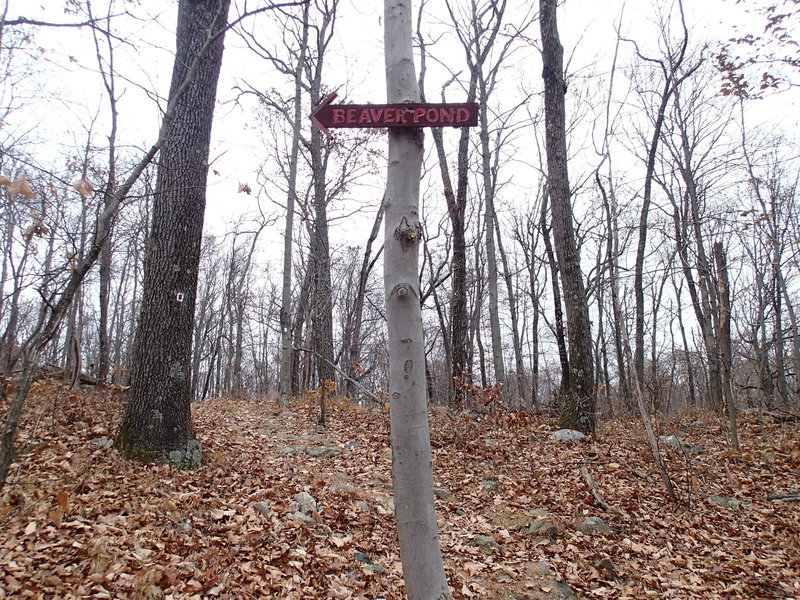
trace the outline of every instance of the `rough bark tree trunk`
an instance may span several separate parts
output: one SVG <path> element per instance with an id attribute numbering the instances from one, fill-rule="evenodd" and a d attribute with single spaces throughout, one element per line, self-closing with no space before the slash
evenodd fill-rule
<path id="1" fill-rule="evenodd" d="M 664 78 L 663 86 L 659 99 L 659 105 L 654 120 L 654 126 L 647 154 L 643 200 L 640 214 L 636 260 L 634 272 L 635 316 L 635 347 L 634 368 L 641 385 L 644 381 L 644 274 L 643 270 L 647 244 L 648 224 L 650 205 L 652 197 L 652 186 L 655 174 L 655 163 L 662 130 L 666 116 L 666 110 L 670 99 L 682 82 L 687 78 L 700 66 L 700 61 L 681 75 L 677 74 L 684 64 L 689 39 L 684 17 L 682 0 L 678 0 L 678 8 L 680 12 L 682 29 L 682 37 L 676 49 L 663 60 L 645 57 L 636 49 L 638 57 L 644 61 L 658 65 Z M 668 49 L 671 44 L 665 44 Z M 668 35 L 664 30 L 663 35 Z"/>
<path id="2" fill-rule="evenodd" d="M 563 313 L 563 306 L 558 266 L 552 244 L 550 233 L 552 228 L 548 223 L 548 193 L 546 189 L 543 198 L 540 220 L 540 228 L 550 273 L 550 278 L 553 297 L 553 305 L 554 317 L 553 332 L 556 340 L 561 371 L 561 379 L 558 392 L 560 398 L 568 386 L 570 376 L 569 359 L 567 348 L 565 321 Z"/>
<path id="3" fill-rule="evenodd" d="M 492 358 L 495 381 L 503 391 L 506 381 L 502 337 L 500 329 L 499 309 L 498 274 L 495 240 L 495 220 L 494 193 L 495 187 L 491 169 L 491 151 L 489 145 L 488 119 L 486 101 L 480 104 L 479 115 L 481 154 L 481 175 L 483 183 L 485 206 L 484 226 L 485 230 L 487 267 L 488 275 L 487 283 L 489 295 L 489 316 L 492 347 Z M 484 78 L 481 73 L 479 80 L 481 91 L 481 98 L 487 98 L 486 85 Z"/>
<path id="4" fill-rule="evenodd" d="M 97 376 L 100 381 L 107 381 L 110 365 L 109 313 L 112 273 L 112 257 L 113 249 L 112 230 L 101 251 L 99 273 L 99 316 Z M 109 164 L 108 181 L 104 191 L 104 207 L 107 208 L 113 201 L 113 195 L 116 178 L 116 144 L 117 122 L 115 79 L 113 73 L 104 76 L 107 94 L 109 95 L 111 107 L 111 132 L 109 138 Z M 109 48 L 111 47 L 109 38 Z M 113 57 L 113 52 L 109 54 Z"/>
<path id="5" fill-rule="evenodd" d="M 311 130 L 311 142 L 309 147 L 313 185 L 313 205 L 314 213 L 310 244 L 311 264 L 313 271 L 313 296 L 314 300 L 311 312 L 311 319 L 313 346 L 316 357 L 316 369 L 319 386 L 326 386 L 327 381 L 335 382 L 335 357 L 333 343 L 333 306 L 327 209 L 328 197 L 326 186 L 326 178 L 328 159 L 321 131 L 315 127 Z M 322 17 L 321 23 L 317 26 L 316 41 L 316 59 L 311 70 L 309 86 L 311 105 L 316 106 L 321 102 L 322 78 L 325 53 L 335 20 L 337 3 L 332 3 Z"/>
<path id="6" fill-rule="evenodd" d="M 348 377 L 346 385 L 346 396 L 355 397 L 356 382 L 358 374 L 361 349 L 362 327 L 362 318 L 368 280 L 374 264 L 383 249 L 380 249 L 373 260 L 372 255 L 372 246 L 379 233 L 385 210 L 385 199 L 382 198 L 380 207 L 376 215 L 374 223 L 366 244 L 361 269 L 359 273 L 359 278 L 352 316 L 350 320 L 345 347 L 348 363 L 344 369 Z"/>
<path id="7" fill-rule="evenodd" d="M 467 253 L 465 231 L 465 226 L 468 184 L 469 128 L 463 128 L 460 134 L 457 153 L 456 186 L 454 191 L 449 170 L 443 136 L 442 128 L 432 128 L 432 135 L 437 153 L 451 228 L 451 291 L 449 333 L 450 358 L 448 368 L 450 375 L 448 386 L 448 405 L 453 408 L 463 405 L 465 400 L 463 384 L 467 382 L 471 365 L 468 359 L 468 342 L 469 313 L 467 299 Z M 473 70 L 468 87 L 467 102 L 473 102 L 476 94 L 476 77 Z"/>
<path id="8" fill-rule="evenodd" d="M 737 418 L 737 409 L 733 392 L 731 324 L 731 304 L 730 287 L 726 255 L 722 242 L 715 242 L 713 249 L 719 285 L 719 311 L 718 346 L 720 350 L 722 369 L 722 387 L 731 430 L 731 446 L 734 451 L 739 452 L 739 442 Z"/>
<path id="9" fill-rule="evenodd" d="M 170 99 L 186 86 L 173 115 L 166 121 L 167 137 L 159 158 L 153 217 L 146 258 L 142 305 L 132 359 L 131 389 L 122 424 L 115 445 L 125 457 L 145 462 L 165 462 L 183 468 L 196 468 L 202 463 L 202 454 L 191 422 L 191 345 L 204 212 L 210 136 L 230 0 L 180 0 L 178 10 L 177 49 L 170 91 Z"/>
<path id="10" fill-rule="evenodd" d="M 498 250 L 503 268 L 503 274 L 509 305 L 509 313 L 511 324 L 512 341 L 515 360 L 515 373 L 517 397 L 525 404 L 528 400 L 528 382 L 524 367 L 522 347 L 519 331 L 518 302 L 518 294 L 514 293 L 513 278 L 513 272 L 502 242 L 501 230 L 497 221 L 495 219 L 495 230 Z"/>
<path id="11" fill-rule="evenodd" d="M 559 420 L 561 426 L 594 433 L 595 427 L 595 412 L 594 367 L 592 357 L 591 322 L 589 316 L 588 303 L 574 230 L 567 163 L 565 104 L 566 84 L 563 73 L 563 51 L 557 27 L 556 0 L 540 0 L 540 25 L 542 40 L 543 73 L 545 100 L 545 128 L 548 175 L 548 192 L 550 199 L 555 246 L 563 287 L 568 331 L 569 353 L 569 382 L 564 394 L 561 414 Z"/>
<path id="12" fill-rule="evenodd" d="M 615 194 L 613 184 L 610 190 L 610 194 L 606 192 L 598 172 L 594 176 L 602 197 L 606 220 L 606 224 L 608 235 L 606 251 L 606 264 L 609 280 L 612 284 L 610 288 L 611 302 L 621 305 L 620 299 L 613 296 L 619 293 L 618 286 L 613 284 L 619 280 L 619 269 L 618 258 L 620 254 L 619 245 L 619 238 Z M 627 365 L 623 351 L 622 334 L 623 324 L 617 320 L 617 313 L 612 310 L 614 347 L 616 357 L 619 386 L 619 397 L 624 408 L 631 408 L 631 396 L 627 373 Z"/>

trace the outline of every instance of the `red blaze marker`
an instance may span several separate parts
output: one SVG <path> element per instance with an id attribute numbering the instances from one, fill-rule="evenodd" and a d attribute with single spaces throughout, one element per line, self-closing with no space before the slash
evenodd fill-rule
<path id="1" fill-rule="evenodd" d="M 475 127 L 478 123 L 478 103 L 446 104 L 428 104 L 416 103 L 373 105 L 330 104 L 337 97 L 335 92 L 326 97 L 310 116 L 312 122 L 331 138 L 328 128 L 402 127 Z"/>

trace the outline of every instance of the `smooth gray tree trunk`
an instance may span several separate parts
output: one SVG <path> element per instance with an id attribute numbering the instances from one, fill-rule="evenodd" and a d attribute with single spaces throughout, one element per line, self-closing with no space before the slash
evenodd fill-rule
<path id="1" fill-rule="evenodd" d="M 423 153 L 423 135 L 420 129 L 389 129 L 389 142 L 386 202 L 384 275 L 388 328 L 391 430 L 394 494 L 401 557 L 407 596 L 410 600 L 451 600 L 444 569 L 438 535 L 433 492 L 432 460 L 427 413 L 424 346 L 420 304 L 419 245 L 422 228 L 419 215 L 419 191 Z M 420 101 L 412 50 L 412 13 L 410 0 L 384 0 L 386 78 L 388 102 L 397 103 Z"/>
<path id="2" fill-rule="evenodd" d="M 293 122 L 293 134 L 289 160 L 288 188 L 284 240 L 282 293 L 280 314 L 281 350 L 279 385 L 279 404 L 285 407 L 289 406 L 289 398 L 291 394 L 291 380 L 293 353 L 291 307 L 292 259 L 294 216 L 296 194 L 297 169 L 302 122 L 302 82 L 308 36 L 308 23 L 309 3 L 303 7 L 302 43 L 300 47 L 294 74 L 295 92 Z"/>

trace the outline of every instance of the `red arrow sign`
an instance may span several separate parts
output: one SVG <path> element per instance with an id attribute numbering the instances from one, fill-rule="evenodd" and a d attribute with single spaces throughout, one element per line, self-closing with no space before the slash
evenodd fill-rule
<path id="1" fill-rule="evenodd" d="M 478 103 L 446 104 L 426 104 L 418 103 L 369 105 L 342 104 L 334 105 L 330 104 L 337 96 L 335 92 L 326 97 L 310 116 L 312 122 L 330 138 L 329 128 L 403 127 L 472 127 L 478 124 Z"/>

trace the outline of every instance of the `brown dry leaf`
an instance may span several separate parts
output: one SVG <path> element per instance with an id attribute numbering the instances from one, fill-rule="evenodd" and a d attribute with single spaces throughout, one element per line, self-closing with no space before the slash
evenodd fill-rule
<path id="1" fill-rule="evenodd" d="M 471 561 L 467 562 L 463 565 L 463 570 L 468 576 L 472 577 L 486 568 L 486 564 Z"/>
<path id="2" fill-rule="evenodd" d="M 65 513 L 69 511 L 69 494 L 66 490 L 62 490 L 57 494 L 56 499 L 58 504 Z"/>
<path id="3" fill-rule="evenodd" d="M 0 175 L 0 186 L 8 186 L 12 184 L 12 180 L 7 176 L 2 175 L 1 177 Z"/>
<path id="4" fill-rule="evenodd" d="M 76 488 L 72 482 L 80 467 L 71 461 L 85 451 L 87 435 L 105 435 L 119 419 L 125 402 L 115 391 L 77 391 L 73 400 L 60 403 L 53 427 L 44 434 L 35 424 L 50 414 L 60 387 L 41 381 L 30 394 L 29 417 L 20 424 L 20 435 L 44 436 L 45 444 L 24 456 L 22 480 L 37 483 L 0 496 L 0 561 L 8 568 L 0 586 L 9 597 L 21 597 L 22 590 L 45 590 L 44 597 L 65 598 L 82 588 L 85 597 L 142 598 L 159 588 L 173 597 L 328 599 L 404 598 L 395 524 L 388 507 L 391 496 L 390 460 L 384 457 L 389 433 L 388 413 L 354 406 L 345 399 L 330 398 L 327 429 L 320 431 L 314 425 L 318 408 L 299 399 L 292 415 L 266 400 L 210 399 L 195 407 L 195 426 L 206 454 L 227 457 L 192 473 L 124 462 L 114 453 L 97 453 Z M 664 597 L 698 600 L 722 598 L 792 597 L 800 585 L 796 508 L 792 503 L 770 503 L 765 498 L 777 490 L 800 489 L 800 473 L 791 466 L 800 438 L 796 425 L 764 424 L 772 446 L 762 446 L 755 416 L 742 415 L 742 444 L 754 460 L 748 463 L 724 457 L 727 444 L 719 418 L 690 418 L 662 424 L 665 430 L 680 429 L 706 449 L 690 468 L 678 453 L 665 456 L 678 489 L 689 490 L 694 476 L 709 494 L 728 494 L 751 504 L 749 511 L 725 511 L 693 495 L 687 508 L 671 505 L 658 483 L 650 457 L 631 433 L 642 425 L 620 418 L 599 442 L 579 448 L 565 447 L 548 436 L 552 428 L 547 419 L 528 415 L 524 420 L 501 410 L 478 421 L 454 411 L 430 414 L 435 483 L 452 491 L 458 502 L 436 502 L 445 563 L 455 599 L 541 597 L 540 587 L 552 592 L 558 579 L 570 585 L 578 597 L 629 598 Z M 575 472 L 575 462 L 593 461 L 596 481 L 609 505 L 626 513 L 602 513 Z M 289 522 L 290 506 L 299 491 L 311 492 L 322 508 L 312 525 Z M 322 461 L 281 452 L 288 445 L 322 445 L 323 441 L 350 449 L 346 454 Z M 578 534 L 576 526 L 583 515 L 602 517 L 625 533 L 612 536 Z M 526 530 L 539 508 L 558 529 L 557 542 L 532 538 Z M 467 544 L 477 535 L 492 536 L 502 547 L 502 558 Z M 252 503 L 268 502 L 275 519 L 253 519 Z M 388 571 L 379 574 L 358 568 L 357 552 Z M 592 566 L 606 557 L 618 568 L 618 579 Z M 70 512 L 57 530 L 51 524 L 65 506 Z M 536 565 L 544 560 L 551 575 L 542 576 Z M 498 488 L 486 493 L 486 480 L 493 480 Z M 726 472 L 739 483 L 732 489 Z"/>
<path id="5" fill-rule="evenodd" d="M 74 189 L 84 198 L 88 198 L 94 191 L 93 186 L 84 178 L 73 184 Z"/>
<path id="6" fill-rule="evenodd" d="M 36 197 L 36 195 L 33 191 L 25 175 L 18 176 L 17 180 L 10 184 L 8 188 L 8 191 L 11 196 L 21 195 L 28 199 L 32 199 Z"/>
<path id="7" fill-rule="evenodd" d="M 164 569 L 161 580 L 162 584 L 168 587 L 175 586 L 179 579 L 179 573 L 178 569 L 173 566 L 171 566 Z"/>
<path id="8" fill-rule="evenodd" d="M 56 528 L 61 528 L 64 512 L 61 508 L 57 508 L 48 512 L 48 516 Z"/>

